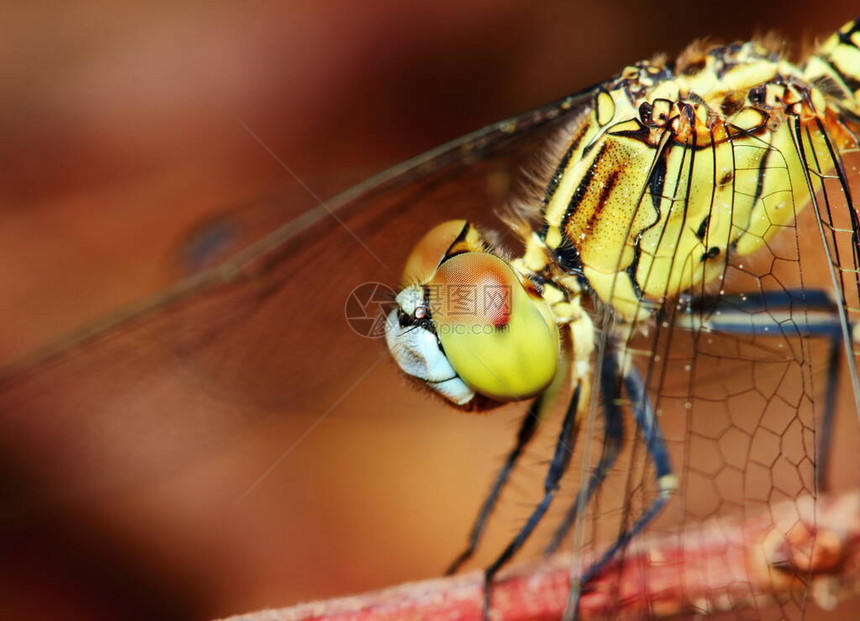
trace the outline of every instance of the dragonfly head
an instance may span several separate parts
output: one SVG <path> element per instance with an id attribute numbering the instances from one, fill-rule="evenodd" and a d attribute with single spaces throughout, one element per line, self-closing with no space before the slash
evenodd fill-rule
<path id="1" fill-rule="evenodd" d="M 406 374 L 419 380 L 451 402 L 464 407 L 473 407 L 483 402 L 517 401 L 537 395 L 546 389 L 556 374 L 559 354 L 559 334 L 552 312 L 532 283 L 506 261 L 490 251 L 477 229 L 466 220 L 448 221 L 432 229 L 414 248 L 404 270 L 404 285 L 396 298 L 397 307 L 389 313 L 386 324 L 386 341 L 394 359 Z"/>

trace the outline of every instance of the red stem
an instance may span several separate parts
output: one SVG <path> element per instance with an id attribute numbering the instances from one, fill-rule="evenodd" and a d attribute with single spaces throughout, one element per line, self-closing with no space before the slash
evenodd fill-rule
<path id="1" fill-rule="evenodd" d="M 792 598 L 798 602 L 807 585 L 814 601 L 823 608 L 832 608 L 838 600 L 860 591 L 860 490 L 837 497 L 800 500 L 775 506 L 767 513 L 741 521 L 724 519 L 711 521 L 670 537 L 644 539 L 629 546 L 622 562 L 609 565 L 588 587 L 580 603 L 580 619 L 611 617 L 629 619 L 664 617 L 687 613 L 710 613 L 778 605 Z M 480 572 L 465 575 L 408 584 L 376 592 L 233 617 L 230 621 L 312 621 L 481 620 L 483 591 Z M 572 555 L 560 555 L 541 564 L 520 568 L 493 584 L 493 621 L 527 621 L 559 619 L 568 594 L 571 567 L 583 567 Z"/>

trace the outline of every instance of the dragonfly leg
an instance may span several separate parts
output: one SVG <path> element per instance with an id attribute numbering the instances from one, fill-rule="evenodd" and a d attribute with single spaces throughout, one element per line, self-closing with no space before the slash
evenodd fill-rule
<path id="1" fill-rule="evenodd" d="M 789 289 L 783 290 L 700 298 L 690 301 L 688 312 L 693 317 L 705 315 L 701 320 L 702 326 L 716 332 L 731 334 L 764 335 L 777 333 L 787 325 L 791 325 L 802 336 L 826 338 L 830 340 L 827 373 L 815 471 L 816 485 L 821 492 L 826 490 L 829 477 L 829 459 L 838 392 L 839 377 L 842 360 L 843 334 L 838 307 L 826 291 Z M 797 326 L 798 319 L 791 314 L 802 308 L 804 313 L 803 323 Z"/>
<path id="2" fill-rule="evenodd" d="M 544 496 L 517 535 L 494 562 L 484 572 L 484 620 L 489 621 L 491 598 L 491 584 L 494 577 L 524 544 L 546 513 L 559 488 L 559 484 L 571 460 L 577 432 L 580 409 L 581 385 L 577 384 L 567 409 L 544 484 Z"/>
<path id="3" fill-rule="evenodd" d="M 662 509 L 669 500 L 677 485 L 677 481 L 672 472 L 667 448 L 640 374 L 634 366 L 628 364 L 622 380 L 628 396 L 637 426 L 642 435 L 648 453 L 655 468 L 655 477 L 658 488 L 658 494 L 649 507 L 633 524 L 629 529 L 619 535 L 615 542 L 584 572 L 580 579 L 572 584 L 565 612 L 564 620 L 576 619 L 579 600 L 583 587 L 603 569 L 614 557 L 624 547 L 646 527 Z M 620 372 L 617 350 L 611 350 L 605 356 L 603 374 L 610 377 L 606 380 L 616 383 Z M 612 388 L 614 394 L 618 389 Z M 600 478 L 605 477 L 605 471 Z"/>
<path id="4" fill-rule="evenodd" d="M 446 571 L 446 576 L 455 573 L 475 552 L 487 525 L 488 521 L 507 482 L 517 462 L 525 448 L 534 436 L 544 407 L 545 395 L 542 395 L 533 401 L 521 423 L 518 431 L 515 445 L 506 458 L 481 506 L 469 535 L 466 548 L 459 554 Z"/>
<path id="5" fill-rule="evenodd" d="M 761 293 L 730 295 L 690 301 L 687 312 L 693 317 L 707 315 L 699 324 L 689 326 L 694 329 L 706 328 L 715 332 L 730 334 L 776 334 L 785 321 L 791 321 L 791 309 L 800 306 L 807 312 L 807 321 L 803 327 L 804 336 L 830 338 L 828 371 L 816 477 L 820 489 L 824 489 L 836 396 L 838 392 L 838 372 L 842 349 L 842 331 L 837 309 L 826 292 L 815 290 L 786 290 Z M 600 572 L 613 557 L 648 525 L 668 501 L 677 484 L 672 472 L 667 449 L 641 377 L 636 368 L 631 365 L 622 379 L 630 401 L 637 425 L 645 440 L 647 450 L 654 464 L 659 493 L 645 513 L 605 551 L 603 555 L 583 573 L 578 583 L 572 586 L 564 619 L 575 619 L 583 587 Z M 608 469 L 601 469 L 604 456 L 593 474 L 585 491 L 571 508 L 574 517 L 605 477 Z M 616 351 L 604 359 L 603 377 L 614 383 L 620 371 Z M 601 381 L 605 405 L 618 391 L 606 381 Z"/>
<path id="6" fill-rule="evenodd" d="M 597 491 L 619 455 L 624 436 L 623 415 L 619 402 L 617 375 L 617 366 L 610 355 L 604 358 L 604 366 L 601 376 L 601 390 L 600 395 L 603 402 L 604 426 L 604 434 L 601 456 L 584 489 L 579 492 L 544 550 L 544 554 L 548 556 L 556 552 L 575 524 L 577 515 L 588 503 L 593 495 Z"/>

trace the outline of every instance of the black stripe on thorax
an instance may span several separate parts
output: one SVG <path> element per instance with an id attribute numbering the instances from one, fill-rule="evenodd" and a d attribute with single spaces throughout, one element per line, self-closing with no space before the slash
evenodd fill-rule
<path id="1" fill-rule="evenodd" d="M 607 143 L 603 142 L 584 175 L 581 181 L 575 190 L 566 209 L 559 228 L 564 235 L 571 216 L 575 213 L 589 189 L 594 180 L 595 174 L 607 150 Z"/>
<path id="2" fill-rule="evenodd" d="M 662 149 L 655 163 L 650 177 L 648 181 L 649 191 L 652 200 L 652 204 L 657 214 L 657 218 L 659 221 L 660 213 L 660 205 L 665 184 L 666 176 L 668 169 L 668 165 L 667 161 L 671 147 L 671 141 L 666 147 Z"/>
<path id="3" fill-rule="evenodd" d="M 608 201 L 618 182 L 621 171 L 615 168 L 610 174 L 606 180 L 602 189 L 596 206 L 592 214 L 590 215 L 586 224 L 586 230 L 591 230 L 599 220 L 604 209 Z"/>
<path id="4" fill-rule="evenodd" d="M 845 31 L 840 31 L 837 33 L 839 42 L 841 44 L 853 47 L 857 47 L 852 39 L 852 35 L 860 30 L 860 17 L 854 20 L 852 27 Z"/>
<path id="5" fill-rule="evenodd" d="M 853 93 L 860 91 L 860 79 L 847 74 L 838 68 L 832 61 L 830 57 L 823 57 L 819 57 L 839 78 L 850 92 Z"/>
<path id="6" fill-rule="evenodd" d="M 764 177 L 767 169 L 767 165 L 774 147 L 769 144 L 760 162 L 757 177 L 757 182 L 755 192 L 749 208 L 748 220 L 745 226 L 734 240 L 732 240 L 730 245 L 733 250 L 736 249 L 739 242 L 749 229 L 754 208 L 762 195 L 765 181 Z"/>
<path id="7" fill-rule="evenodd" d="M 559 227 L 562 239 L 560 244 L 554 253 L 558 263 L 565 272 L 572 273 L 581 273 L 582 263 L 578 247 L 568 239 L 566 230 L 572 215 L 577 210 L 590 186 L 594 180 L 595 172 L 607 149 L 607 144 L 603 142 L 576 189 L 566 209 Z"/>
<path id="8" fill-rule="evenodd" d="M 570 145 L 564 154 L 549 181 L 541 204 L 541 215 L 545 213 L 546 208 L 556 191 L 573 155 L 577 150 L 589 127 L 589 122 L 582 122 L 579 130 L 573 137 Z"/>

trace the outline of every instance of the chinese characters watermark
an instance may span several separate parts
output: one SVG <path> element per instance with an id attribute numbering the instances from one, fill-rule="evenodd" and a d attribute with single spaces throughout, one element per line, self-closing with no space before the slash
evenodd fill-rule
<path id="1" fill-rule="evenodd" d="M 507 330 L 512 308 L 512 295 L 510 286 L 494 284 L 433 284 L 425 285 L 428 316 L 437 334 L 496 334 Z M 397 307 L 395 291 L 383 283 L 369 282 L 358 286 L 350 292 L 345 304 L 345 317 L 349 325 L 356 334 L 366 338 L 382 338 L 385 334 L 386 322 L 390 313 Z"/>

